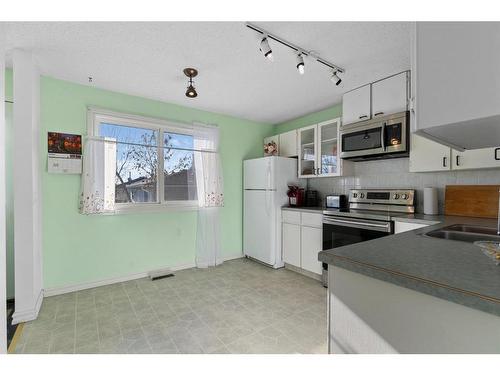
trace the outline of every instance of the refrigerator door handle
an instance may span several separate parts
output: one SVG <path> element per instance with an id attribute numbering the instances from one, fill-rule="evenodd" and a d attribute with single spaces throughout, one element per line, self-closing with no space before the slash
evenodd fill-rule
<path id="1" fill-rule="evenodd" d="M 267 172 L 266 170 L 267 176 L 266 186 L 265 199 L 265 203 L 266 213 L 269 214 L 270 212 L 270 201 L 269 197 L 271 185 L 271 170 L 270 163 L 268 163 L 267 168 Z"/>

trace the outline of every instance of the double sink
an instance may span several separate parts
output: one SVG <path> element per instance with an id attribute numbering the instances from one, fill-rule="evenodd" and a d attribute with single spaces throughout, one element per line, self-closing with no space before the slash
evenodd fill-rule
<path id="1" fill-rule="evenodd" d="M 467 242 L 472 243 L 476 241 L 500 241 L 500 236 L 497 228 L 493 228 L 469 225 L 461 224 L 456 224 L 425 233 L 422 235 L 429 237 Z"/>

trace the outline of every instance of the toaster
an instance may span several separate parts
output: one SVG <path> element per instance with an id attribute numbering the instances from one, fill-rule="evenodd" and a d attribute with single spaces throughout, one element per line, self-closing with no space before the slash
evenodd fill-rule
<path id="1" fill-rule="evenodd" d="M 338 194 L 330 194 L 332 195 L 327 195 L 325 198 L 325 204 L 326 208 L 344 209 L 347 208 L 347 199 L 346 195 Z"/>

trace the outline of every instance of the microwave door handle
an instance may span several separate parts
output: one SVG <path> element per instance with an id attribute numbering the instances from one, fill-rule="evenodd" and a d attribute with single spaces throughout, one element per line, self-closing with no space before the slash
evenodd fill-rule
<path id="1" fill-rule="evenodd" d="M 386 130 L 387 124 L 388 123 L 384 122 L 381 131 L 381 142 L 382 148 L 385 152 L 386 150 Z"/>

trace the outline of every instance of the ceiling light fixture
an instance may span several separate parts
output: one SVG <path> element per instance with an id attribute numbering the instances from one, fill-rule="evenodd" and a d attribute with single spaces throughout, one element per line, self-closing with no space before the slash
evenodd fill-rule
<path id="1" fill-rule="evenodd" d="M 341 85 L 339 84 L 343 81 L 342 80 L 337 74 L 337 71 L 334 70 L 332 73 L 331 78 L 330 78 L 332 82 L 334 82 L 336 86 Z"/>
<path id="2" fill-rule="evenodd" d="M 267 35 L 264 35 L 264 38 L 261 40 L 260 45 L 260 49 L 264 56 L 265 57 L 269 60 L 271 61 L 275 61 L 274 60 L 272 53 L 272 49 L 270 47 L 268 40 Z"/>
<path id="3" fill-rule="evenodd" d="M 279 43 L 293 50 L 297 55 L 297 68 L 300 74 L 304 74 L 305 70 L 305 64 L 304 66 L 303 56 L 308 56 L 312 58 L 317 62 L 333 70 L 333 74 L 331 78 L 338 86 L 342 80 L 337 75 L 337 73 L 345 73 L 344 69 L 324 59 L 314 52 L 313 51 L 309 51 L 290 42 L 276 35 L 272 34 L 261 28 L 247 21 L 246 26 L 247 27 L 263 36 L 260 43 L 260 49 L 266 58 L 273 62 L 272 50 L 269 45 L 269 41 L 270 39 Z"/>
<path id="4" fill-rule="evenodd" d="M 305 71 L 304 59 L 303 58 L 301 53 L 300 52 L 297 56 L 297 63 L 296 67 L 301 75 L 303 75 Z"/>
<path id="5" fill-rule="evenodd" d="M 197 76 L 198 75 L 198 71 L 196 69 L 192 68 L 185 68 L 183 71 L 184 73 L 189 79 L 187 90 L 185 94 L 188 98 L 194 98 L 198 96 L 198 95 L 195 88 L 193 84 L 193 78 Z"/>

